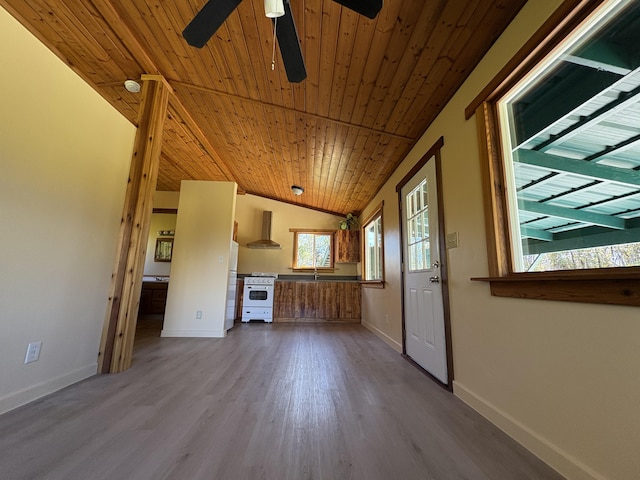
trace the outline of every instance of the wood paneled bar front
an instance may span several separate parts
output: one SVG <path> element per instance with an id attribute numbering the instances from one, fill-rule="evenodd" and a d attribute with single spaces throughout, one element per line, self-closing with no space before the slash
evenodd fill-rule
<path id="1" fill-rule="evenodd" d="M 322 281 L 276 281 L 274 299 L 274 322 L 334 322 L 361 323 L 361 287 L 359 282 L 320 280 Z"/>

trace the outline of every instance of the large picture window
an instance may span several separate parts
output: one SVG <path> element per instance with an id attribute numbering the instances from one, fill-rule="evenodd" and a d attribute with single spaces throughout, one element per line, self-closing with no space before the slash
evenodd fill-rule
<path id="1" fill-rule="evenodd" d="M 476 112 L 485 127 L 488 158 L 489 200 L 487 211 L 492 218 L 489 228 L 489 240 L 496 248 L 490 253 L 492 292 L 497 295 L 639 305 L 640 263 L 640 44 L 637 39 L 640 23 L 640 3 L 632 0 L 605 0 L 596 10 L 559 12 L 545 27 L 554 35 L 529 41 L 530 52 L 519 52 L 523 63 L 510 62 L 511 73 L 501 72 L 503 78 L 492 81 L 496 89 L 487 93 Z"/>
<path id="2" fill-rule="evenodd" d="M 366 282 L 375 282 L 379 283 L 384 281 L 384 277 L 383 250 L 384 246 L 383 241 L 383 219 L 382 214 L 383 204 L 380 204 L 368 218 L 363 223 L 362 231 L 363 245 L 363 280 Z"/>
<path id="3" fill-rule="evenodd" d="M 333 242 L 334 232 L 300 231 L 294 231 L 294 252 L 293 269 L 304 269 L 325 270 L 334 268 L 333 247 Z"/>
<path id="4" fill-rule="evenodd" d="M 497 102 L 505 168 L 513 267 L 515 272 L 568 270 L 635 266 L 640 265 L 640 104 L 640 43 L 637 38 L 640 25 L 640 2 L 616 1 L 611 2 L 566 38 L 559 48 L 538 65 L 518 84 Z"/>

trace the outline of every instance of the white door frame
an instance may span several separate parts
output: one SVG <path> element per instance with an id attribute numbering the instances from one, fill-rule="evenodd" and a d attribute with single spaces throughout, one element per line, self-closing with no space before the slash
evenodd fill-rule
<path id="1" fill-rule="evenodd" d="M 412 168 L 396 186 L 396 190 L 398 197 L 399 218 L 402 219 L 402 187 L 410 181 L 430 159 L 435 162 L 436 180 L 438 203 L 438 213 L 439 232 L 437 241 L 439 245 L 441 266 L 440 271 L 442 288 L 446 354 L 448 377 L 448 383 L 445 385 L 414 362 L 407 356 L 406 345 L 405 300 L 404 263 L 405 263 L 403 243 L 405 225 L 399 220 L 400 228 L 401 276 L 402 328 L 402 352 L 404 356 L 438 384 L 446 386 L 452 392 L 454 375 L 452 349 L 450 313 L 448 283 L 448 266 L 446 250 L 446 234 L 444 216 L 444 206 L 442 190 L 441 161 L 440 151 L 445 142 L 442 136 L 437 141 Z"/>

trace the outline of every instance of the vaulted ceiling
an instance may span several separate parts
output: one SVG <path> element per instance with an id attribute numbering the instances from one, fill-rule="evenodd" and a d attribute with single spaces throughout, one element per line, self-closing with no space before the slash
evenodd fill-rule
<path id="1" fill-rule="evenodd" d="M 264 16 L 263 0 L 244 0 L 201 50 L 188 45 L 180 33 L 207 0 L 0 0 L 0 4 L 81 76 L 131 122 L 136 123 L 140 97 L 123 89 L 125 79 L 140 79 L 142 74 L 162 74 L 173 89 L 166 120 L 157 190 L 179 191 L 181 180 L 237 181 L 239 191 L 335 213 L 361 212 L 527 0 L 386 0 L 378 16 L 372 20 L 359 15 L 330 0 L 290 0 L 308 75 L 301 84 L 288 83 L 278 48 L 272 70 L 273 40 L 272 22 Z M 302 186 L 306 193 L 296 198 L 289 188 L 294 184 Z"/>

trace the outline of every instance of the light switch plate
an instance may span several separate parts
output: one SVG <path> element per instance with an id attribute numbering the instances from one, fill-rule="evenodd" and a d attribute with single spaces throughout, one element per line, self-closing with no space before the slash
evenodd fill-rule
<path id="1" fill-rule="evenodd" d="M 459 243 L 458 232 L 453 232 L 446 235 L 446 248 L 448 249 L 455 248 L 459 246 Z"/>

